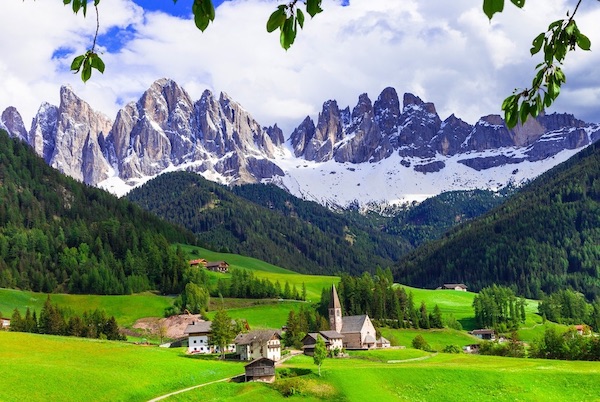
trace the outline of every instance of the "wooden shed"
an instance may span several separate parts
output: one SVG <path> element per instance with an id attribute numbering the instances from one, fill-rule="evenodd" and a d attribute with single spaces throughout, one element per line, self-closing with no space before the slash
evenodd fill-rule
<path id="1" fill-rule="evenodd" d="M 262 357 L 254 360 L 245 366 L 245 382 L 254 381 L 268 382 L 270 383 L 275 381 L 275 361 L 264 357 Z"/>

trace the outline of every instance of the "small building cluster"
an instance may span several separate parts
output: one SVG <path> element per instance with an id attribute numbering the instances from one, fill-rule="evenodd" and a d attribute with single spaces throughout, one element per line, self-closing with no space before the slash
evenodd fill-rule
<path id="1" fill-rule="evenodd" d="M 303 340 L 303 347 L 305 354 L 309 355 L 313 354 L 315 345 L 319 336 L 323 337 L 328 351 L 347 349 L 352 349 L 357 350 L 364 349 L 385 348 L 390 346 L 390 342 L 383 337 L 376 339 L 376 330 L 368 315 L 343 316 L 341 305 L 335 286 L 332 286 L 329 308 L 329 318 L 330 330 L 317 333 L 310 333 L 305 336 Z"/>
<path id="2" fill-rule="evenodd" d="M 188 334 L 188 353 L 193 354 L 198 353 L 202 354 L 221 353 L 221 351 L 218 346 L 210 344 L 209 339 L 211 332 L 212 321 L 201 321 L 199 322 L 194 322 L 186 327 L 184 334 Z M 235 344 L 231 344 L 226 347 L 225 352 L 230 353 L 235 352 Z"/>
<path id="3" fill-rule="evenodd" d="M 222 261 L 210 262 L 205 259 L 196 259 L 188 261 L 191 267 L 202 267 L 214 272 L 225 273 L 229 272 L 229 265 L 226 261 Z"/>
<path id="4" fill-rule="evenodd" d="M 457 284 L 455 283 L 451 283 L 449 284 L 445 284 L 435 289 L 438 290 L 448 290 L 463 291 L 467 292 L 467 286 L 461 283 Z"/>

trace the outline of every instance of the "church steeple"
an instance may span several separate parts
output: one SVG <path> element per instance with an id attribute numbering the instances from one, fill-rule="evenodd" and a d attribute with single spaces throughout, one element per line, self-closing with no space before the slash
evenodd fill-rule
<path id="1" fill-rule="evenodd" d="M 329 306 L 329 316 L 330 330 L 337 331 L 335 332 L 341 333 L 343 321 L 342 320 L 342 311 L 340 303 L 335 286 L 334 284 L 332 287 L 332 292 L 330 301 Z"/>

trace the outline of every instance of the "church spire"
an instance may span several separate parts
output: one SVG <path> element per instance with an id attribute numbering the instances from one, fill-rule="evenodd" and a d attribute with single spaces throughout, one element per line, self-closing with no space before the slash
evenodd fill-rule
<path id="1" fill-rule="evenodd" d="M 335 286 L 334 284 L 332 287 L 332 292 L 330 301 L 329 306 L 329 316 L 330 330 L 337 331 L 335 332 L 341 333 L 343 321 L 342 318 L 342 311 L 341 306 Z"/>

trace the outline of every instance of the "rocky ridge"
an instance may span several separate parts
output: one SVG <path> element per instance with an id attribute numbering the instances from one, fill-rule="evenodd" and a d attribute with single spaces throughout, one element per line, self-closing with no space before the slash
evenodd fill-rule
<path id="1" fill-rule="evenodd" d="M 349 171 L 394 159 L 394 175 L 406 173 L 425 175 L 448 170 L 449 160 L 461 164 L 473 172 L 485 172 L 501 166 L 515 165 L 515 172 L 521 164 L 548 160 L 563 151 L 581 149 L 600 138 L 600 125 L 583 122 L 568 114 L 543 115 L 509 131 L 499 115 L 484 116 L 473 126 L 452 115 L 442 121 L 433 105 L 412 94 L 404 94 L 401 104 L 395 88 L 385 88 L 373 103 L 366 94 L 360 95 L 354 108 L 340 108 L 335 100 L 325 101 L 315 123 L 308 115 L 285 141 L 284 134 L 276 125 L 264 128 L 245 110 L 223 92 L 218 97 L 206 89 L 198 101 L 193 101 L 184 89 L 170 79 L 159 79 L 135 102 L 129 103 L 119 111 L 114 121 L 94 110 L 68 87 L 61 87 L 59 106 L 42 103 L 28 132 L 17 109 L 9 107 L 1 114 L 0 125 L 12 136 L 27 142 L 51 166 L 87 184 L 101 186 L 108 180 L 121 180 L 128 188 L 167 170 L 186 169 L 226 184 L 238 184 L 271 180 L 308 199 L 307 191 L 296 191 L 289 184 L 297 173 L 289 167 L 295 164 L 336 164 Z M 336 203 L 334 194 L 327 194 L 328 202 Z M 325 196 L 314 195 L 314 199 L 322 203 Z M 441 185 L 438 192 L 448 190 Z"/>

